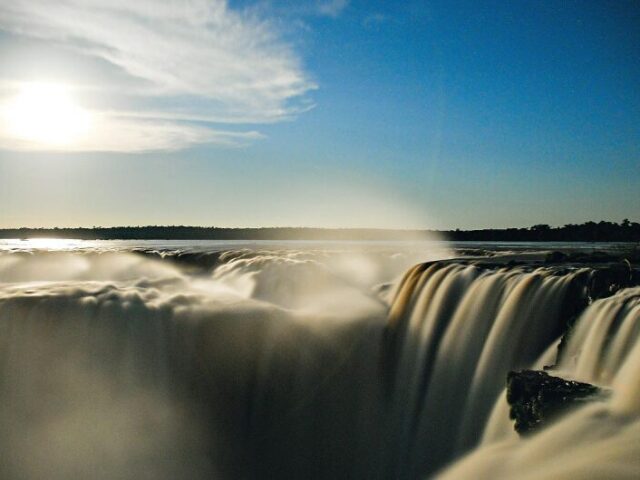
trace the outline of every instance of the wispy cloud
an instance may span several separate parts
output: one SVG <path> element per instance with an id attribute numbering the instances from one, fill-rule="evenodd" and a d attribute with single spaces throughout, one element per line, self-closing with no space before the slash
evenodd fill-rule
<path id="1" fill-rule="evenodd" d="M 317 5 L 317 12 L 322 15 L 333 17 L 338 17 L 349 4 L 349 0 L 326 0 L 320 1 Z"/>
<path id="2" fill-rule="evenodd" d="M 288 119 L 312 107 L 312 103 L 305 94 L 315 88 L 291 45 L 282 40 L 273 24 L 253 12 L 231 10 L 225 0 L 59 0 L 14 0 L 0 4 L 0 29 L 16 37 L 28 37 L 67 51 L 74 51 L 78 58 L 78 72 L 73 79 L 80 85 L 85 83 L 82 70 L 83 59 L 92 58 L 110 64 L 130 80 L 114 94 L 109 76 L 96 82 L 92 77 L 94 96 L 103 92 L 113 100 L 113 105 L 106 105 L 102 99 L 95 127 L 104 128 L 104 135 L 97 134 L 74 145 L 75 149 L 133 151 L 182 148 L 197 143 L 241 144 L 260 136 L 252 130 L 247 132 L 225 131 L 225 125 L 270 123 Z M 326 3 L 326 15 L 337 14 L 347 2 L 338 0 Z M 0 137 L 0 146 L 29 148 L 29 144 Z M 4 82 L 14 80 L 5 76 Z"/>
<path id="3" fill-rule="evenodd" d="M 158 150 L 179 150 L 197 144 L 207 143 L 230 147 L 244 146 L 265 136 L 256 131 L 246 131 L 236 132 L 189 124 L 183 124 L 174 121 L 144 120 L 98 113 L 93 118 L 91 131 L 71 143 L 43 143 L 9 135 L 0 135 L 0 145 L 6 149 L 18 151 L 22 150 L 41 151 L 61 151 L 72 152 L 91 151 L 135 153 Z"/>

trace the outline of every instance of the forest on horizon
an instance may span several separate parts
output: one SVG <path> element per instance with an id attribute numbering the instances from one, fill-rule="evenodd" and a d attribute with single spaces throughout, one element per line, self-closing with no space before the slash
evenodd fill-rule
<path id="1" fill-rule="evenodd" d="M 16 238 L 20 239 L 35 238 L 58 238 L 88 240 L 416 240 L 431 235 L 442 236 L 453 241 L 566 241 L 605 242 L 640 242 L 640 223 L 625 219 L 619 223 L 605 221 L 595 222 L 591 221 L 580 224 L 572 224 L 556 227 L 545 224 L 539 224 L 526 228 L 509 228 L 462 230 L 440 230 L 412 229 L 402 230 L 367 228 L 328 228 L 294 227 L 233 228 L 193 226 L 134 226 L 62 228 L 28 228 L 0 229 L 0 238 L 5 239 Z"/>

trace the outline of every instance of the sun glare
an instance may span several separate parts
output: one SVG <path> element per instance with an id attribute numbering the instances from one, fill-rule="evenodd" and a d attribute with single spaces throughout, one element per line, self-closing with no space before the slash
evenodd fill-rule
<path id="1" fill-rule="evenodd" d="M 16 96 L 9 100 L 4 109 L 4 119 L 9 134 L 18 139 L 50 145 L 66 145 L 78 140 L 89 131 L 91 120 L 89 112 L 76 104 L 67 86 L 56 84 L 25 84 Z"/>

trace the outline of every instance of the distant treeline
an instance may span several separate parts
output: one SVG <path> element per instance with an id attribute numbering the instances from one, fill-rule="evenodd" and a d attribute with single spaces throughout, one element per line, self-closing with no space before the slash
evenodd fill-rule
<path id="1" fill-rule="evenodd" d="M 619 223 L 605 221 L 595 222 L 591 221 L 581 224 L 570 224 L 560 227 L 554 227 L 544 224 L 535 225 L 529 228 L 518 228 L 471 230 L 456 230 L 445 233 L 451 240 L 464 241 L 579 241 L 594 242 L 640 242 L 640 223 L 630 221 L 626 219 Z"/>
<path id="2" fill-rule="evenodd" d="M 455 241 L 573 241 L 606 242 L 640 242 L 640 224 L 625 219 L 621 223 L 607 222 L 588 222 L 577 225 L 571 224 L 560 227 L 553 227 L 543 224 L 535 225 L 529 228 L 518 228 L 444 231 L 422 230 L 358 229 L 353 228 L 343 229 L 271 227 L 267 228 L 229 228 L 182 226 L 143 226 L 76 228 L 34 228 L 0 229 L 0 238 L 31 238 L 44 237 L 91 240 L 406 240 L 428 238 L 432 235 L 439 236 Z"/>

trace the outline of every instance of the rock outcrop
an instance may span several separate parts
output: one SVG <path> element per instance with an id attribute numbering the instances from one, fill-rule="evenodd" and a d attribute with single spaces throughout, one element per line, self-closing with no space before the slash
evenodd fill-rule
<path id="1" fill-rule="evenodd" d="M 510 417 L 515 420 L 515 430 L 522 435 L 529 433 L 552 420 L 572 407 L 605 397 L 607 392 L 591 384 L 567 380 L 559 377 L 552 376 L 543 371 L 524 370 L 520 372 L 509 372 L 507 379 L 507 399 L 510 406 Z"/>

